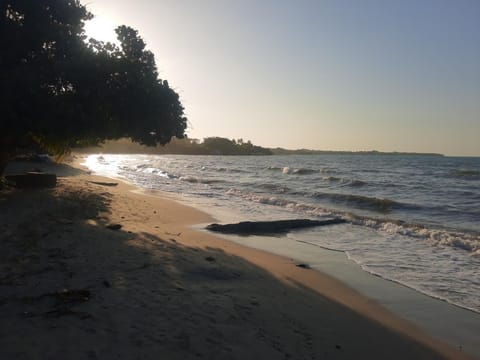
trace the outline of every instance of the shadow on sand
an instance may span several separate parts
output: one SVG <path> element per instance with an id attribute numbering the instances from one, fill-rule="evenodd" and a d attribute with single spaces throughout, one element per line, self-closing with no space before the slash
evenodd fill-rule
<path id="1" fill-rule="evenodd" d="M 40 172 L 50 173 L 55 174 L 59 177 L 68 177 L 80 175 L 89 173 L 88 171 L 73 167 L 65 163 L 59 163 L 40 161 L 13 161 L 8 163 L 4 171 L 4 175 L 13 175 L 24 174 L 31 171 Z"/>

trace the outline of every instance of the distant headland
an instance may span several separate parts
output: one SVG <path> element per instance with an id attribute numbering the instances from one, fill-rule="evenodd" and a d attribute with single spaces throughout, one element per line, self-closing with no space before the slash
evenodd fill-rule
<path id="1" fill-rule="evenodd" d="M 321 154 L 328 155 L 381 155 L 404 156 L 444 156 L 443 154 L 431 153 L 403 152 L 382 152 L 374 150 L 364 151 L 344 151 L 299 149 L 269 148 L 255 145 L 249 140 L 245 141 L 242 139 L 231 139 L 219 137 L 208 137 L 202 140 L 189 138 L 178 139 L 174 138 L 164 146 L 158 145 L 154 147 L 146 146 L 135 143 L 128 139 L 112 140 L 105 141 L 101 146 L 80 148 L 73 149 L 77 152 L 86 153 L 108 153 L 165 154 L 194 155 L 317 155 Z"/>

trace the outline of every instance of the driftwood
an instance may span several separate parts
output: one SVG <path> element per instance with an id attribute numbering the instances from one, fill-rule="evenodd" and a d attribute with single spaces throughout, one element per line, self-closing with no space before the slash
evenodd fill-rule
<path id="1" fill-rule="evenodd" d="M 107 182 L 93 181 L 89 181 L 90 183 L 103 186 L 107 186 L 111 187 L 116 186 L 119 184 L 115 182 Z"/>
<path id="2" fill-rule="evenodd" d="M 228 234 L 249 235 L 283 234 L 295 229 L 307 228 L 312 227 L 329 225 L 345 223 L 345 220 L 338 218 L 332 218 L 334 219 L 322 220 L 298 219 L 288 220 L 266 221 L 260 221 L 254 222 L 248 221 L 231 224 L 211 224 L 206 227 L 207 230 Z"/>

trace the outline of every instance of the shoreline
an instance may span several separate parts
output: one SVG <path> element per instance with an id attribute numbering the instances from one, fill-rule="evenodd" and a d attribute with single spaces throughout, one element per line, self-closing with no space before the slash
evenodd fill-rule
<path id="1" fill-rule="evenodd" d="M 227 320 L 233 321 L 236 327 L 233 336 L 227 337 L 220 347 L 228 344 L 233 359 L 250 354 L 238 346 L 238 336 L 242 335 L 255 340 L 257 355 L 272 353 L 291 354 L 294 349 L 320 356 L 324 344 L 331 343 L 327 350 L 332 357 L 358 357 L 361 352 L 375 358 L 385 355 L 392 356 L 391 349 L 398 347 L 397 357 L 435 358 L 441 354 L 447 358 L 471 358 L 463 352 L 435 339 L 347 285 L 323 272 L 298 268 L 291 259 L 240 245 L 192 228 L 195 224 L 209 222 L 213 219 L 209 215 L 170 199 L 137 192 L 132 184 L 121 183 L 113 188 L 102 187 L 87 181 L 106 179 L 92 175 L 78 175 L 61 178 L 58 191 L 65 187 L 74 190 L 91 192 L 106 197 L 109 211 L 104 211 L 94 218 L 81 223 L 87 235 L 98 231 L 90 248 L 83 248 L 91 257 L 83 257 L 81 262 L 91 264 L 114 273 L 106 264 L 98 265 L 99 259 L 95 252 L 95 241 L 105 236 L 113 239 L 105 249 L 105 255 L 119 247 L 114 238 L 119 237 L 129 246 L 119 252 L 129 259 L 131 250 L 149 258 L 168 259 L 175 257 L 178 263 L 169 263 L 177 272 L 166 267 L 161 270 L 174 286 L 167 296 L 179 300 L 186 293 L 195 293 L 194 300 L 181 302 L 185 308 L 175 308 L 181 318 L 188 310 L 199 318 L 198 324 L 189 324 L 180 339 L 189 338 L 187 357 L 192 355 L 190 349 L 195 346 L 201 354 L 209 351 L 209 340 L 197 342 L 193 337 L 192 327 L 205 325 L 207 318 L 209 322 L 208 330 L 232 329 Z M 125 273 L 116 282 L 106 279 L 114 290 L 133 283 Z M 225 299 L 235 304 L 227 306 L 229 316 L 215 328 L 219 321 L 210 317 L 225 310 Z M 107 222 L 122 223 L 122 229 L 116 233 L 100 227 Z M 221 297 L 215 311 L 202 311 L 202 307 L 217 300 Z M 136 281 L 155 288 L 155 282 L 146 282 L 145 275 L 137 274 Z M 152 294 L 140 296 L 140 302 L 150 305 Z M 262 324 L 262 331 L 246 336 L 245 332 L 255 328 Z M 278 304 L 265 289 L 281 294 Z M 132 310 L 117 297 L 112 298 L 120 303 L 119 309 Z M 173 358 L 184 351 L 185 346 L 172 352 Z M 74 238 L 70 246 L 86 246 Z M 147 290 L 144 286 L 134 290 L 139 292 Z M 97 309 L 94 303 L 82 304 Z M 45 325 L 40 321 L 35 331 Z M 195 287 L 202 282 L 201 292 Z M 323 320 L 329 324 L 327 332 Z M 364 344 L 368 338 L 374 343 Z M 100 350 L 92 350 L 97 354 L 102 354 Z M 115 312 L 109 315 L 124 316 Z M 271 340 L 278 337 L 281 343 Z M 161 260 L 155 267 L 162 267 Z M 110 267 L 119 266 L 115 261 Z M 147 359 L 154 353 L 146 353 Z M 282 311 L 272 311 L 269 307 Z M 303 306 L 297 308 L 299 301 Z M 249 288 L 250 283 L 257 285 Z M 108 296 L 102 293 L 100 298 Z M 100 319 L 102 325 L 106 319 Z"/>
<path id="2" fill-rule="evenodd" d="M 307 261 L 313 270 L 327 276 L 353 290 L 368 300 L 372 300 L 395 316 L 417 327 L 429 335 L 453 348 L 466 349 L 469 355 L 480 359 L 480 345 L 476 339 L 475 333 L 480 331 L 480 313 L 473 310 L 430 295 L 404 284 L 378 275 L 363 269 L 361 265 L 349 258 L 344 251 L 324 248 L 320 247 L 321 251 L 325 251 L 330 258 L 333 253 L 341 254 L 344 258 L 340 265 L 339 260 L 331 262 L 327 261 L 323 264 L 318 264 L 318 259 L 314 261 L 310 258 L 301 257 L 293 259 L 289 252 L 275 252 L 276 245 L 265 248 L 260 247 L 256 244 L 244 244 L 245 237 L 225 234 L 214 234 L 204 229 L 208 222 L 190 224 L 190 228 L 198 232 L 202 232 L 214 237 L 239 244 L 250 249 L 263 251 L 269 254 L 283 258 L 288 261 L 298 262 Z M 132 191 L 145 196 L 153 196 L 169 200 L 208 215 L 210 223 L 219 221 L 234 222 L 236 218 L 232 213 L 214 211 L 211 207 L 196 204 L 189 199 L 184 198 L 180 195 L 159 190 L 145 189 L 131 183 L 127 179 L 111 177 L 124 183 L 134 188 Z M 404 306 L 400 303 L 395 303 L 389 295 L 392 293 L 397 294 L 405 300 L 406 293 L 410 293 L 410 301 L 421 302 L 419 306 Z M 452 334 L 449 329 L 454 323 L 457 331 L 459 324 L 461 327 L 461 334 Z M 439 314 L 446 315 L 447 321 L 443 323 L 435 320 Z M 356 268 L 361 270 L 361 279 L 352 275 Z M 269 236 L 250 236 L 251 239 L 265 239 Z M 75 166 L 90 170 L 78 161 Z M 304 243 L 308 247 L 319 247 L 310 243 Z M 345 271 L 344 267 L 349 267 L 350 272 Z M 322 255 L 323 260 L 328 259 Z M 279 241 L 275 236 L 274 241 Z M 468 316 L 473 313 L 473 317 Z"/>
<path id="3" fill-rule="evenodd" d="M 480 345 L 475 334 L 480 332 L 480 312 L 452 303 L 445 299 L 433 296 L 397 281 L 376 274 L 366 270 L 359 264 L 353 260 L 343 251 L 321 247 L 304 241 L 305 248 L 312 247 L 317 249 L 313 256 L 295 256 L 291 253 L 306 255 L 291 249 L 284 251 L 276 251 L 279 238 L 274 236 L 241 236 L 208 232 L 204 227 L 212 222 L 232 222 L 239 221 L 234 213 L 215 210 L 204 204 L 199 205 L 189 197 L 185 198 L 181 195 L 154 189 L 145 189 L 131 183 L 124 179 L 112 177 L 112 179 L 118 179 L 135 188 L 134 192 L 148 196 L 156 196 L 173 201 L 207 214 L 213 218 L 208 222 L 191 225 L 192 229 L 244 246 L 269 253 L 297 263 L 307 262 L 313 270 L 329 276 L 383 307 L 394 315 L 402 318 L 438 339 L 456 348 L 463 349 L 472 355 L 480 354 Z M 295 230 L 284 237 L 285 241 L 282 245 L 292 241 L 299 243 L 303 242 L 295 240 Z M 261 243 L 266 239 L 272 240 L 269 246 Z M 396 301 L 393 295 L 400 297 L 403 301 Z M 451 326 L 455 326 L 455 332 L 448 331 Z M 332 255 L 337 257 L 335 261 L 330 261 Z M 442 314 L 441 319 L 437 318 L 438 314 Z M 355 274 L 360 270 L 360 275 Z"/>
<path id="4" fill-rule="evenodd" d="M 408 285 L 366 270 L 358 263 L 349 257 L 345 251 L 325 248 L 311 243 L 295 239 L 295 231 L 290 232 L 282 239 L 289 239 L 277 246 L 282 237 L 268 236 L 246 236 L 219 233 L 213 234 L 203 228 L 209 223 L 195 225 L 194 229 L 250 248 L 257 249 L 289 259 L 298 263 L 307 263 L 312 269 L 329 275 L 389 310 L 394 314 L 407 320 L 430 334 L 454 347 L 462 349 L 468 349 L 471 354 L 480 354 L 480 343 L 475 335 L 480 332 L 480 313 L 467 307 L 451 302 L 446 299 L 426 293 Z M 139 193 L 150 194 L 154 196 L 158 191 L 158 196 L 167 198 L 206 213 L 214 217 L 216 222 L 226 223 L 240 221 L 248 221 L 247 217 L 239 219 L 231 214 L 224 211 L 214 211 L 204 204 L 198 205 L 192 199 L 159 190 L 148 190 L 140 188 Z M 455 332 L 448 331 L 454 325 Z M 403 300 L 397 302 L 395 296 Z M 313 249 L 313 253 L 307 249 Z M 440 313 L 442 317 L 437 318 Z"/>
<path id="5" fill-rule="evenodd" d="M 480 318 L 480 312 L 472 308 L 449 300 L 440 296 L 420 290 L 408 284 L 402 282 L 365 269 L 362 265 L 350 256 L 347 251 L 326 247 L 303 240 L 299 240 L 295 239 L 295 234 L 303 232 L 300 230 L 291 230 L 288 234 L 282 235 L 292 241 L 298 242 L 314 249 L 318 249 L 319 253 L 323 251 L 342 254 L 349 263 L 352 263 L 362 271 L 373 277 L 377 277 L 383 280 L 408 289 L 434 300 L 444 302 L 451 306 L 473 313 Z M 144 192 L 148 195 L 149 191 L 154 195 L 158 191 L 160 197 L 166 196 L 168 198 L 207 213 L 215 217 L 221 217 L 224 223 L 239 221 L 235 216 L 230 216 L 224 213 L 213 212 L 206 205 L 197 205 L 191 201 L 186 200 L 174 194 L 158 190 L 151 190 L 139 189 L 140 193 Z M 245 236 L 232 234 L 226 234 L 218 233 L 217 236 L 227 240 L 242 243 L 246 238 Z M 279 237 L 266 235 L 251 235 L 246 237 L 258 239 L 267 238 L 277 239 Z M 194 227 L 200 231 L 206 231 L 203 227 L 209 224 L 205 223 Z M 272 246 L 267 252 L 275 253 Z M 305 261 L 305 259 L 300 257 L 295 259 L 299 261 Z M 252 244 L 245 246 L 259 248 Z M 290 257 L 295 256 L 286 254 L 285 257 Z M 249 219 L 245 218 L 240 221 L 248 221 Z M 480 353 L 480 345 L 479 350 Z"/>
<path id="6" fill-rule="evenodd" d="M 294 235 L 282 241 L 278 238 L 260 237 L 253 236 L 247 241 L 243 238 L 225 235 L 221 236 L 230 241 L 239 241 L 243 245 L 258 249 L 263 249 L 277 255 L 290 258 L 299 263 L 308 263 L 312 269 L 327 274 L 380 305 L 396 316 L 403 318 L 433 336 L 444 341 L 452 346 L 467 350 L 473 355 L 480 354 L 480 346 L 477 335 L 480 331 L 480 314 L 474 311 L 425 294 L 405 285 L 365 271 L 360 265 L 348 258 L 344 252 L 322 248 L 309 243 L 300 243 L 294 240 Z M 274 244 L 278 246 L 274 249 Z"/>

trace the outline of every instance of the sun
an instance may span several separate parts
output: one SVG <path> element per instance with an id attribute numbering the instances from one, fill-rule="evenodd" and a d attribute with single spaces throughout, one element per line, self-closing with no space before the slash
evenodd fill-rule
<path id="1" fill-rule="evenodd" d="M 85 33 L 87 36 L 87 38 L 93 38 L 97 40 L 105 42 L 109 42 L 118 44 L 117 36 L 114 30 L 118 25 L 107 17 L 103 16 L 96 16 L 91 20 L 87 21 L 85 24 Z"/>

